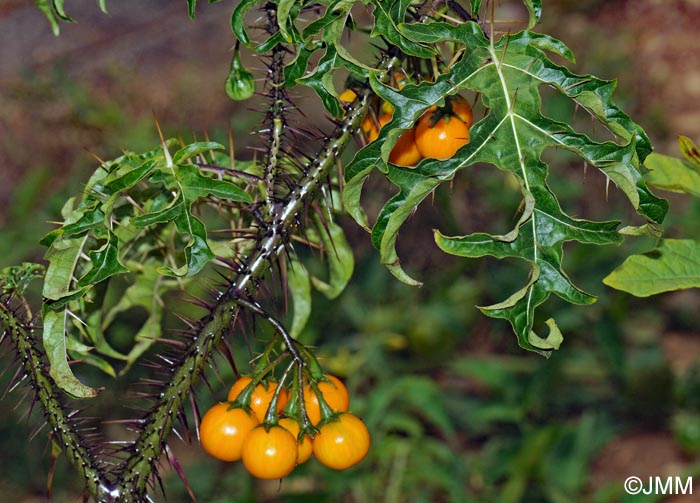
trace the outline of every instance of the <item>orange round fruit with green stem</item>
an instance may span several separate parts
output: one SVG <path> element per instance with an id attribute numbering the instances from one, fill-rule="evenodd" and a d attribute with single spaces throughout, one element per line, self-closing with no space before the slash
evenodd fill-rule
<path id="1" fill-rule="evenodd" d="M 350 398 L 346 387 L 338 378 L 329 374 L 323 375 L 329 381 L 318 381 L 317 386 L 319 391 L 330 408 L 335 412 L 344 412 L 348 410 Z M 308 417 L 312 424 L 315 425 L 319 423 L 321 419 L 321 408 L 318 397 L 311 386 L 307 384 L 304 386 L 303 393 L 304 403 Z"/>
<path id="2" fill-rule="evenodd" d="M 313 453 L 312 438 L 308 435 L 304 435 L 301 440 L 299 439 L 300 425 L 296 419 L 290 417 L 286 417 L 279 420 L 279 425 L 288 430 L 297 440 L 297 447 L 298 451 L 297 456 L 297 464 L 301 464 L 307 461 Z"/>
<path id="3" fill-rule="evenodd" d="M 261 479 L 280 479 L 292 472 L 297 463 L 298 450 L 297 445 L 297 439 L 286 429 L 278 425 L 273 425 L 268 428 L 263 425 L 259 425 L 250 432 L 243 444 L 241 458 L 246 469 L 254 476 Z"/>
<path id="4" fill-rule="evenodd" d="M 220 403 L 212 407 L 206 412 L 201 421 L 199 430 L 201 446 L 208 454 L 222 461 L 236 461 L 240 459 L 243 442 L 251 431 L 259 422 L 255 416 L 240 408 L 229 409 L 229 403 Z"/>
<path id="5" fill-rule="evenodd" d="M 264 383 L 262 381 L 257 384 L 251 395 L 250 408 L 257 418 L 259 422 L 263 422 L 268 408 L 276 391 L 278 383 L 271 380 Z M 242 376 L 231 387 L 228 394 L 228 401 L 234 401 L 253 379 L 247 376 Z M 286 389 L 281 388 L 277 404 L 277 413 L 281 412 L 288 400 L 288 395 Z"/>
<path id="6" fill-rule="evenodd" d="M 415 132 L 415 143 L 422 156 L 427 158 L 444 159 L 450 158 L 463 146 L 469 143 L 469 126 L 457 116 L 451 115 L 444 115 L 442 108 L 426 112 L 418 121 Z"/>
<path id="7" fill-rule="evenodd" d="M 357 464 L 367 455 L 370 445 L 370 434 L 362 420 L 350 413 L 342 413 L 321 425 L 313 441 L 313 450 L 316 457 L 322 464 L 333 469 L 340 470 L 346 469 Z"/>

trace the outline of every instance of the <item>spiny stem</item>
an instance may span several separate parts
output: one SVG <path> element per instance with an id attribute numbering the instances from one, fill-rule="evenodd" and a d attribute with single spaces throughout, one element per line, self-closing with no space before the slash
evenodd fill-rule
<path id="1" fill-rule="evenodd" d="M 272 51 L 269 73 L 271 108 L 268 114 L 268 122 L 270 122 L 270 133 L 268 145 L 267 157 L 263 166 L 264 171 L 262 188 L 264 193 L 266 212 L 269 217 L 273 217 L 275 209 L 274 203 L 275 193 L 276 174 L 279 169 L 280 151 L 284 126 L 284 108 L 288 98 L 284 84 L 284 58 L 286 50 L 282 45 L 277 45 Z M 269 4 L 266 10 L 270 28 L 277 26 L 277 12 L 275 4 Z"/>
<path id="2" fill-rule="evenodd" d="M 30 379 L 31 384 L 34 388 L 36 397 L 43 407 L 45 418 L 51 428 L 54 442 L 60 446 L 82 477 L 87 491 L 103 500 L 105 489 L 109 485 L 95 459 L 84 445 L 69 414 L 64 407 L 57 393 L 58 387 L 51 377 L 45 364 L 43 352 L 37 346 L 38 339 L 29 321 L 21 319 L 15 310 L 10 306 L 9 301 L 0 302 L 0 328 L 9 332 L 20 359 L 22 367 Z"/>
<path id="3" fill-rule="evenodd" d="M 129 457 L 118 470 L 121 474 L 113 493 L 118 495 L 120 503 L 141 501 L 145 494 L 156 464 L 163 450 L 174 419 L 183 406 L 191 389 L 202 373 L 206 363 L 239 309 L 240 299 L 251 295 L 250 284 L 263 275 L 271 258 L 282 252 L 288 230 L 295 224 L 295 217 L 335 165 L 335 159 L 350 141 L 354 132 L 358 128 L 367 107 L 369 91 L 349 110 L 346 121 L 337 128 L 306 173 L 298 182 L 271 222 L 265 236 L 237 272 L 229 287 L 213 306 L 209 315 L 201 321 L 178 366 L 173 370 L 172 377 L 162 391 L 159 401 L 144 419 L 143 428 L 132 449 Z"/>

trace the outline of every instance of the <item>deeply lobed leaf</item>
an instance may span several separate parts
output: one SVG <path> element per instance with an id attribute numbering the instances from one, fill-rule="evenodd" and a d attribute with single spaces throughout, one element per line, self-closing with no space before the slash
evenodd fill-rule
<path id="1" fill-rule="evenodd" d="M 638 213 L 648 220 L 649 225 L 637 228 L 637 232 L 655 232 L 665 216 L 668 204 L 649 192 L 642 177 L 640 163 L 652 149 L 645 132 L 611 101 L 615 84 L 589 75 L 579 76 L 549 60 L 548 51 L 573 61 L 573 54 L 563 43 L 548 36 L 526 31 L 492 40 L 486 37 L 477 23 L 469 22 L 456 26 L 444 23 L 398 25 L 402 33 L 415 42 L 429 46 L 446 42 L 455 43 L 465 50 L 461 57 L 432 83 L 408 85 L 400 91 L 383 84 L 374 73 L 370 73 L 370 85 L 379 97 L 392 105 L 395 111 L 391 122 L 380 131 L 379 138 L 361 150 L 346 168 L 345 203 L 353 217 L 366 228 L 370 225 L 360 203 L 362 187 L 369 174 L 377 167 L 399 190 L 383 207 L 371 228 L 372 243 L 380 252 L 382 262 L 401 280 L 413 284 L 419 283 L 403 271 L 395 248 L 399 230 L 418 204 L 444 182 L 452 179 L 458 171 L 477 163 L 485 163 L 510 172 L 519 179 L 523 200 L 521 214 L 514 228 L 504 236 L 481 233 L 451 237 L 435 232 L 436 244 L 447 253 L 472 258 L 490 255 L 499 258 L 517 258 L 527 261 L 532 269 L 528 283 L 505 301 L 481 310 L 489 316 L 506 319 L 511 323 L 522 347 L 547 355 L 560 344 L 561 336 L 554 320 L 547 321 L 551 335 L 541 339 L 533 329 L 535 308 L 554 294 L 571 303 L 588 304 L 596 299 L 576 287 L 562 268 L 563 243 L 570 241 L 592 244 L 617 244 L 621 242 L 620 222 L 595 222 L 573 218 L 565 214 L 547 183 L 548 167 L 541 159 L 545 148 L 556 147 L 572 151 L 588 164 L 601 170 L 627 198 Z M 448 160 L 426 159 L 411 168 L 390 165 L 386 160 L 399 135 L 414 124 L 431 106 L 443 104 L 444 97 L 466 89 L 478 94 L 489 113 L 470 130 L 471 141 Z M 553 87 L 585 109 L 619 141 L 598 142 L 564 124 L 542 115 L 539 87 L 544 84 Z M 539 7 L 532 2 L 532 12 L 537 15 Z M 636 232 L 627 226 L 626 233 Z"/>

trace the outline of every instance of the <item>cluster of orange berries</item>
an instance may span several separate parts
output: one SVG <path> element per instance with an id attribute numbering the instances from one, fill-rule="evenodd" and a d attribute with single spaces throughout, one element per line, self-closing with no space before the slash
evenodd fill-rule
<path id="1" fill-rule="evenodd" d="M 389 155 L 389 162 L 401 166 L 413 166 L 424 158 L 433 158 L 442 160 L 450 158 L 463 146 L 470 142 L 469 129 L 473 122 L 473 113 L 470 104 L 461 95 L 447 96 L 443 107 L 433 106 L 421 116 L 414 126 L 401 134 Z M 362 133 L 368 142 L 376 140 L 382 127 L 393 119 L 393 107 L 388 103 L 382 101 L 377 110 L 372 109 L 364 118 L 361 124 Z M 340 102 L 351 103 L 358 95 L 351 89 L 347 89 L 339 95 Z M 395 72 L 393 79 L 397 88 L 402 89 L 408 82 L 407 77 L 399 72 Z"/>
<path id="2" fill-rule="evenodd" d="M 327 374 L 314 385 L 307 383 L 303 388 L 301 400 L 278 383 L 271 380 L 256 383 L 249 377 L 240 377 L 230 389 L 227 402 L 216 404 L 205 413 L 200 424 L 200 441 L 205 452 L 220 460 L 231 462 L 241 460 L 248 471 L 256 477 L 263 479 L 279 479 L 291 473 L 296 466 L 305 462 L 313 455 L 324 465 L 337 470 L 346 469 L 360 462 L 369 451 L 370 435 L 362 420 L 348 412 L 350 399 L 345 385 L 334 376 Z M 305 415 L 301 413 L 302 402 Z"/>

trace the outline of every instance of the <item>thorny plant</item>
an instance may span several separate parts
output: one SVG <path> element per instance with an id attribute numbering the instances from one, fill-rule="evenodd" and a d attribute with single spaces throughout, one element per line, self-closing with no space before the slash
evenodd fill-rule
<path id="1" fill-rule="evenodd" d="M 550 60 L 548 53 L 573 62 L 573 54 L 560 40 L 531 31 L 541 15 L 541 0 L 522 0 L 529 17 L 522 31 L 502 30 L 492 2 L 385 0 L 346 1 L 242 0 L 234 8 L 230 23 L 237 41 L 225 90 L 232 99 L 249 99 L 255 88 L 252 75 L 242 66 L 239 53 L 243 45 L 267 63 L 261 149 L 254 161 L 235 159 L 233 149 L 208 140 L 188 144 L 161 136 L 161 144 L 147 153 L 130 153 L 99 164 L 80 197 L 69 199 L 62 210 L 63 224 L 43 238 L 48 267 L 28 263 L 4 270 L 0 282 L 0 319 L 3 345 L 12 347 L 18 368 L 8 388 L 28 385 L 31 404 L 41 407 L 53 446 L 66 454 L 85 483 L 85 498 L 103 502 L 153 501 L 160 482 L 158 471 L 164 457 L 187 482 L 168 444 L 172 431 L 189 431 L 187 407 L 199 425 L 195 388 L 218 351 L 235 367 L 230 342 L 255 317 L 275 331 L 255 369 L 256 382 L 277 368 L 288 368 L 296 387 L 307 381 L 315 385 L 323 373 L 310 350 L 296 340 L 310 313 L 310 285 L 334 299 L 352 276 L 353 255 L 333 215 L 345 211 L 369 232 L 383 262 L 400 281 L 419 284 L 403 270 L 395 250 L 399 229 L 424 198 L 473 164 L 492 165 L 513 175 L 520 187 L 522 202 L 515 227 L 506 234 L 435 235 L 436 244 L 447 253 L 465 257 L 519 258 L 531 267 L 526 284 L 502 303 L 480 308 L 485 315 L 510 321 L 521 347 L 546 355 L 557 349 L 563 338 L 554 320 L 546 320 L 550 333 L 542 338 L 533 330 L 535 310 L 553 294 L 573 304 L 590 304 L 596 298 L 576 287 L 561 268 L 564 241 L 598 244 L 620 243 L 624 235 L 658 235 L 668 205 L 646 189 L 640 163 L 652 149 L 645 132 L 612 102 L 613 82 L 576 74 Z M 114 376 L 116 361 L 125 373 L 148 351 L 156 356 L 149 363 L 161 377 L 144 382 L 156 391 L 137 396 L 150 404 L 140 418 L 122 421 L 137 433 L 135 439 L 109 444 L 86 428 L 82 402 L 99 392 L 75 377 L 73 364 L 91 364 Z M 548 146 L 577 153 L 585 165 L 599 169 L 626 197 L 645 222 L 637 226 L 577 219 L 565 214 L 547 183 L 548 169 L 541 156 Z M 447 159 L 425 158 L 409 166 L 387 162 L 395 145 L 427 113 L 440 110 L 428 127 L 437 127 L 440 120 L 455 121 L 456 94 L 467 96 L 481 116 Z M 208 298 L 190 297 L 206 313 L 196 321 L 181 317 L 184 328 L 179 334 L 162 333 L 165 294 L 190 290 L 193 278 L 210 278 L 213 270 L 220 275 Z M 611 136 L 600 142 L 542 114 L 539 87 L 546 84 L 590 114 Z M 313 88 L 335 123 L 331 134 L 319 135 L 294 125 L 298 111 L 287 93 L 295 84 Z M 149 312 L 127 355 L 112 349 L 105 334 L 116 318 L 134 307 Z M 373 172 L 399 188 L 371 223 L 361 204 L 362 185 Z M 294 311 L 289 330 L 273 310 L 274 299 L 264 285 L 279 281 L 293 299 Z M 297 250 L 303 246 L 321 251 L 329 266 L 327 282 L 311 275 Z M 353 55 L 344 43 L 350 31 L 358 33 L 377 56 L 373 62 Z M 61 1 L 36 0 L 58 33 L 58 19 L 70 20 Z M 34 314 L 23 293 L 35 278 L 43 280 L 41 315 Z M 340 101 L 333 80 L 346 75 L 352 98 Z M 363 146 L 345 166 L 341 153 L 357 137 Z M 196 1 L 188 0 L 189 14 L 194 18 Z M 375 128 L 369 142 L 359 137 Z M 319 144 L 315 153 L 304 145 Z"/>

